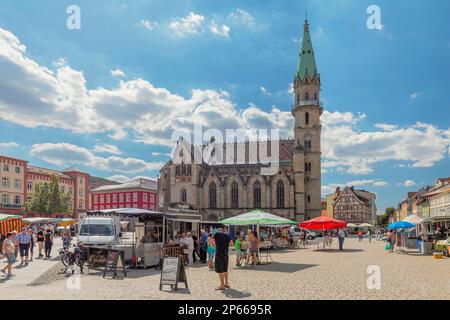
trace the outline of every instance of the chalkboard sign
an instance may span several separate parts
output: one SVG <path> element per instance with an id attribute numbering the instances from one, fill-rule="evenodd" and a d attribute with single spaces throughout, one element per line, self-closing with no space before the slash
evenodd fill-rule
<path id="1" fill-rule="evenodd" d="M 113 250 L 108 250 L 107 256 L 107 260 L 105 266 L 104 274 L 103 275 L 103 279 L 108 271 L 113 272 L 113 279 L 116 277 L 117 273 L 117 268 L 120 261 L 120 267 L 121 267 L 125 277 L 126 275 L 124 253 L 123 251 Z"/>
<path id="2" fill-rule="evenodd" d="M 183 282 L 188 289 L 187 279 L 184 266 L 182 260 L 180 256 L 176 257 L 165 257 L 162 264 L 162 268 L 160 282 L 160 291 L 163 285 L 170 285 L 173 290 L 178 291 L 178 283 Z"/>

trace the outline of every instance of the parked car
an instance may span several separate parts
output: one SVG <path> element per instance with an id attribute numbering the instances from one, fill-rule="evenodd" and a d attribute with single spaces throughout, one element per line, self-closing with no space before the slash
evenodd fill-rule
<path id="1" fill-rule="evenodd" d="M 312 240 L 316 238 L 317 236 L 317 234 L 315 232 L 305 229 L 298 227 L 291 227 L 290 232 L 290 233 L 294 235 L 295 238 L 300 237 L 302 231 L 303 232 L 306 234 L 306 237 L 308 240 Z"/>

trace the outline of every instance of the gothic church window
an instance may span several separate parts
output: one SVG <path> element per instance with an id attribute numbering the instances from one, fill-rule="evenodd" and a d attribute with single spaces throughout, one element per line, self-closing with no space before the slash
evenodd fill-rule
<path id="1" fill-rule="evenodd" d="M 210 208 L 217 208 L 217 194 L 216 185 L 213 181 L 209 186 L 209 200 Z"/>
<path id="2" fill-rule="evenodd" d="M 187 194 L 186 189 L 182 189 L 180 195 L 181 202 L 186 203 L 187 201 Z"/>
<path id="3" fill-rule="evenodd" d="M 254 197 L 254 208 L 261 208 L 261 186 L 259 182 L 257 181 L 254 185 L 253 189 Z"/>
<path id="4" fill-rule="evenodd" d="M 231 207 L 234 208 L 238 208 L 239 206 L 239 190 L 237 182 L 233 182 L 231 186 Z"/>
<path id="5" fill-rule="evenodd" d="M 284 193 L 285 195 L 284 184 L 282 181 L 279 181 L 277 184 L 277 207 L 280 208 L 284 208 L 285 198 Z"/>
<path id="6" fill-rule="evenodd" d="M 308 101 L 309 99 L 309 94 L 307 91 L 305 94 L 305 101 Z"/>
<path id="7" fill-rule="evenodd" d="M 309 125 L 310 120 L 309 113 L 310 112 L 306 112 L 305 115 L 305 124 L 308 125 Z"/>

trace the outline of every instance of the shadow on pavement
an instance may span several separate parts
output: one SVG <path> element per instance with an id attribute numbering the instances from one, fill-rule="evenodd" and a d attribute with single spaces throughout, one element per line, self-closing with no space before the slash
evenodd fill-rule
<path id="1" fill-rule="evenodd" d="M 260 271 L 275 272 L 288 273 L 292 273 L 314 267 L 318 266 L 319 265 L 311 264 L 305 264 L 287 263 L 273 262 L 273 263 L 261 265 L 253 265 L 255 266 L 247 265 L 237 269 L 234 269 L 234 271 L 242 270 L 247 271 Z"/>
<path id="2" fill-rule="evenodd" d="M 227 289 L 221 292 L 226 296 L 224 297 L 235 299 L 243 299 L 247 298 L 251 296 L 251 293 L 247 292 L 244 292 L 233 289 Z"/>
<path id="3" fill-rule="evenodd" d="M 343 251 L 339 251 L 339 249 L 314 249 L 314 252 L 318 252 L 335 253 L 349 253 L 362 252 L 365 250 L 359 249 L 344 249 Z"/>

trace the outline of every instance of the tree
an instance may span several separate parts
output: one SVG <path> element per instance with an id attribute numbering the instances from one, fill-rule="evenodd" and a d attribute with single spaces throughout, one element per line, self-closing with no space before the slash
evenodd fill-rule
<path id="1" fill-rule="evenodd" d="M 387 225 L 389 222 L 389 218 L 395 214 L 395 208 L 391 207 L 385 209 L 385 213 L 382 215 L 380 219 L 381 225 Z"/>
<path id="2" fill-rule="evenodd" d="M 50 214 L 54 213 L 59 213 L 70 212 L 71 206 L 71 194 L 63 192 L 60 188 L 59 183 L 59 179 L 57 175 L 53 175 L 50 183 L 37 184 L 30 200 L 27 205 L 27 211 L 36 213 L 52 215 Z"/>

